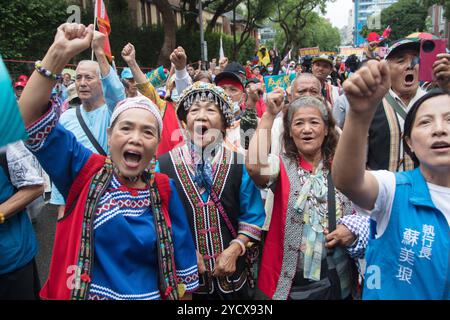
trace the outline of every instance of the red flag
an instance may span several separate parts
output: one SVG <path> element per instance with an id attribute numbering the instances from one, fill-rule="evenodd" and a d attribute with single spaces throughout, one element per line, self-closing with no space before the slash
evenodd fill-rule
<path id="1" fill-rule="evenodd" d="M 103 0 L 97 0 L 96 3 L 96 14 L 98 30 L 102 33 L 106 35 L 106 39 L 104 45 L 104 50 L 106 55 L 111 62 L 112 60 L 112 54 L 109 39 L 109 35 L 111 31 L 110 23 L 109 19 L 104 2 Z"/>
<path id="2" fill-rule="evenodd" d="M 389 37 L 392 30 L 390 26 L 388 26 L 384 31 L 382 36 L 383 38 L 384 39 L 390 38 Z"/>

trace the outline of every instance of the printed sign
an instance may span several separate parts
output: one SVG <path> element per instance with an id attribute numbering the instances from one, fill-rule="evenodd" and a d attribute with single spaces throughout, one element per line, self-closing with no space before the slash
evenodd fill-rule
<path id="1" fill-rule="evenodd" d="M 312 47 L 310 48 L 303 48 L 299 49 L 299 55 L 302 57 L 309 55 L 310 56 L 316 56 L 320 55 L 320 48 L 318 47 Z"/>
<path id="2" fill-rule="evenodd" d="M 340 48 L 340 55 L 347 56 L 351 56 L 349 55 L 355 54 L 357 56 L 362 56 L 364 52 L 364 49 L 362 48 Z"/>
<path id="3" fill-rule="evenodd" d="M 288 86 L 290 86 L 291 82 L 295 79 L 296 75 L 297 74 L 293 73 L 289 75 L 265 76 L 264 79 L 266 91 L 268 93 L 272 92 L 277 86 L 286 90 Z"/>

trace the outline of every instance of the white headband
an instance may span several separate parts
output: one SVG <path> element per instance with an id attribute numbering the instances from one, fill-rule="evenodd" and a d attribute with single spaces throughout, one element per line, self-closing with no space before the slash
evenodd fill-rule
<path id="1" fill-rule="evenodd" d="M 159 110 L 157 106 L 149 99 L 143 96 L 137 96 L 139 97 L 128 98 L 119 102 L 115 108 L 111 117 L 110 126 L 111 126 L 119 116 L 121 114 L 125 111 L 130 109 L 137 108 L 143 109 L 148 111 L 154 115 L 158 123 L 158 127 L 159 137 L 161 137 L 162 133 L 163 125 L 162 118 Z"/>

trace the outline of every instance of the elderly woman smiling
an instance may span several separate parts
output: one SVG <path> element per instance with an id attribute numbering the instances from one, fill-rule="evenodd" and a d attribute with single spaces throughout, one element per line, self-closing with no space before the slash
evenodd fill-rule
<path id="1" fill-rule="evenodd" d="M 284 152 L 280 157 L 268 156 L 270 148 L 270 130 L 274 119 L 283 106 L 283 94 L 269 95 L 268 107 L 250 144 L 249 155 L 246 159 L 247 170 L 255 182 L 261 187 L 269 186 L 275 190 L 275 197 L 273 213 L 265 244 L 258 282 L 259 288 L 270 298 L 279 300 L 292 299 L 345 299 L 351 297 L 351 286 L 354 280 L 351 276 L 351 263 L 349 254 L 342 249 L 348 246 L 352 256 L 362 255 L 368 231 L 368 220 L 355 214 L 351 202 L 333 188 L 330 176 L 331 163 L 338 139 L 333 118 L 322 101 L 314 97 L 302 97 L 292 102 L 284 117 Z M 342 218 L 336 229 L 329 233 L 328 228 L 334 229 L 332 219 Z M 335 265 L 333 275 L 328 271 Z M 327 258 L 327 248 L 331 249 Z M 251 155 L 258 155 L 257 159 Z"/>
<path id="2" fill-rule="evenodd" d="M 27 146 L 36 156 L 46 171 L 67 200 L 65 215 L 58 223 L 49 278 L 41 292 L 41 297 L 48 299 L 177 299 L 198 287 L 197 263 L 195 249 L 184 210 L 173 183 L 163 174 L 154 174 L 149 168 L 161 137 L 162 123 L 158 108 L 146 97 L 129 98 L 119 103 L 113 113 L 108 133 L 110 156 L 105 157 L 94 154 L 77 142 L 74 136 L 57 123 L 57 103 L 47 103 L 55 81 L 51 74 L 59 73 L 72 57 L 90 46 L 93 28 L 77 24 L 64 24 L 59 27 L 53 43 L 42 62 L 42 66 L 49 72 L 34 72 L 20 102 L 20 108 L 30 136 Z"/>

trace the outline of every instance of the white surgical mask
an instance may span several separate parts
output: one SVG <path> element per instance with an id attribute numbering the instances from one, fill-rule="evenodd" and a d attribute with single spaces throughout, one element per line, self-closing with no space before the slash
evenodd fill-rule
<path id="1" fill-rule="evenodd" d="M 171 93 L 171 99 L 176 102 L 178 101 L 180 97 L 176 88 L 174 88 Z"/>
<path id="2" fill-rule="evenodd" d="M 239 102 L 233 102 L 233 107 L 232 105 L 233 109 L 233 113 L 235 114 L 240 111 L 240 106 Z"/>

